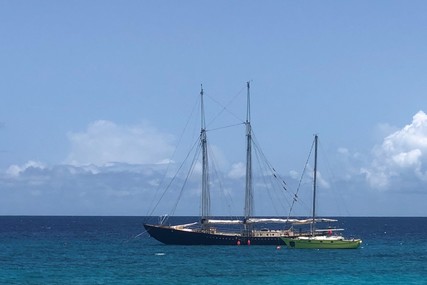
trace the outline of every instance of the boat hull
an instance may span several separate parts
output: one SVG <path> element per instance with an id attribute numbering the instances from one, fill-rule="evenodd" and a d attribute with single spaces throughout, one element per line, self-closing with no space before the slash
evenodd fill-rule
<path id="1" fill-rule="evenodd" d="M 355 249 L 359 247 L 362 242 L 360 239 L 331 239 L 325 238 L 327 239 L 311 238 L 300 238 L 283 238 L 282 239 L 288 248 L 303 249 Z"/>
<path id="2" fill-rule="evenodd" d="M 280 236 L 244 236 L 239 233 L 232 234 L 218 233 L 211 233 L 194 230 L 184 229 L 178 229 L 167 226 L 144 224 L 144 226 L 149 235 L 162 243 L 172 245 L 277 245 L 283 245 L 285 244 Z"/>

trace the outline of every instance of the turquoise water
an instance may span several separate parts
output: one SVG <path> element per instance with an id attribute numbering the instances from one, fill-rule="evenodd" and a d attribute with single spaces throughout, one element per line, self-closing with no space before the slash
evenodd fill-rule
<path id="1" fill-rule="evenodd" d="M 169 246 L 160 244 L 145 234 L 137 235 L 143 232 L 142 225 L 145 219 L 141 217 L 0 217 L 0 284 L 239 284 L 427 284 L 427 218 L 341 218 L 340 220 L 347 234 L 359 236 L 364 242 L 361 248 L 354 250 L 291 250 L 283 247 L 279 250 L 274 246 Z"/>

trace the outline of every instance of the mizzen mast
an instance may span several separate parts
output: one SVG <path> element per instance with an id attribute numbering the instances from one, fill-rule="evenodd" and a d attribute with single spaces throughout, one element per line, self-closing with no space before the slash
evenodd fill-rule
<path id="1" fill-rule="evenodd" d="M 203 95 L 203 87 L 201 87 L 200 95 L 201 97 L 201 124 L 200 141 L 202 152 L 202 184 L 201 207 L 201 214 L 202 224 L 210 215 L 210 200 L 209 177 L 208 160 L 207 145 L 206 124 L 205 119 L 205 115 Z"/>
<path id="2" fill-rule="evenodd" d="M 246 157 L 246 180 L 245 195 L 245 199 L 244 216 L 245 220 L 249 219 L 253 214 L 253 207 L 254 209 L 253 200 L 253 194 L 252 171 L 252 132 L 250 120 L 250 84 L 251 83 L 247 82 L 247 113 L 245 125 L 246 125 L 246 136 L 247 140 Z"/>

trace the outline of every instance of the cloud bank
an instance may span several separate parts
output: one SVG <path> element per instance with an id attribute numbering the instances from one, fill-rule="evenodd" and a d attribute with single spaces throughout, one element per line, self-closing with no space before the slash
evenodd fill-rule
<path id="1" fill-rule="evenodd" d="M 173 136 L 160 132 L 147 124 L 131 126 L 120 125 L 110 121 L 100 120 L 89 124 L 85 131 L 68 133 L 70 150 L 62 164 L 48 166 L 42 162 L 31 160 L 21 165 L 12 165 L 0 175 L 0 187 L 2 194 L 0 201 L 0 214 L 57 215 L 147 215 L 161 196 L 170 178 L 167 174 L 179 165 L 163 163 L 171 160 Z M 319 209 L 325 213 L 337 214 L 332 203 L 335 198 L 346 200 L 350 210 L 339 214 L 370 215 L 427 215 L 424 205 L 427 179 L 427 116 L 422 110 L 413 116 L 412 122 L 400 129 L 396 128 L 384 137 L 382 143 L 374 147 L 370 154 L 355 153 L 344 147 L 337 149 L 336 154 L 339 175 L 332 178 L 328 176 L 325 169 L 320 169 L 319 186 L 323 190 L 319 192 Z M 221 182 L 229 201 L 220 205 L 212 199 L 213 211 L 217 214 L 242 215 L 244 187 L 245 164 L 241 162 L 229 162 L 221 158 L 220 149 L 215 149 L 216 157 L 228 172 L 220 174 L 225 181 Z M 200 179 L 194 178 L 188 180 L 189 198 L 184 194 L 175 214 L 182 215 L 198 215 L 199 207 Z M 170 188 L 154 214 L 159 215 L 171 212 L 182 190 L 179 186 Z M 279 205 L 289 203 L 270 194 L 255 203 L 256 214 L 262 215 L 277 214 L 271 212 L 271 200 Z M 289 189 L 294 190 L 300 178 L 297 172 L 291 171 L 289 175 L 283 175 Z M 212 177 L 211 191 L 214 196 L 218 191 L 219 183 Z M 256 184 L 256 197 L 266 196 L 266 190 Z M 311 181 L 307 180 L 303 184 L 311 192 Z M 181 184 L 185 179 L 185 173 L 176 178 Z M 302 210 L 307 210 L 311 204 L 307 201 Z M 385 205 L 379 209 L 378 204 Z M 308 200 L 311 194 L 306 194 Z M 405 195 L 411 191 L 412 195 Z M 197 174 L 197 168 L 193 172 Z"/>
<path id="2" fill-rule="evenodd" d="M 146 210 L 153 199 L 160 180 L 164 179 L 165 170 L 173 149 L 173 136 L 161 132 L 147 124 L 127 126 L 104 120 L 99 120 L 89 124 L 83 132 L 69 132 L 68 137 L 70 145 L 70 150 L 63 163 L 49 166 L 39 161 L 31 160 L 21 165 L 11 165 L 0 177 L 0 184 L 3 198 L 0 202 L 0 214 L 24 214 L 51 215 L 59 214 L 72 215 L 120 214 L 147 215 Z"/>
<path id="3" fill-rule="evenodd" d="M 427 115 L 422 111 L 420 111 L 413 116 L 412 122 L 401 129 L 385 137 L 382 144 L 373 148 L 373 160 L 369 167 L 362 168 L 362 172 L 366 177 L 369 184 L 372 188 L 384 190 L 395 189 L 407 189 L 415 184 L 427 182 Z M 405 181 L 409 183 L 406 186 Z"/>
<path id="4" fill-rule="evenodd" d="M 170 156 L 173 150 L 173 136 L 162 133 L 147 124 L 134 126 L 121 126 L 109 121 L 103 120 L 99 120 L 90 124 L 84 132 L 69 132 L 68 137 L 71 145 L 71 149 L 70 153 L 66 159 L 64 164 L 79 165 L 86 165 L 93 164 L 99 166 L 114 162 L 118 162 L 132 164 L 152 164 L 161 163 L 167 160 Z"/>

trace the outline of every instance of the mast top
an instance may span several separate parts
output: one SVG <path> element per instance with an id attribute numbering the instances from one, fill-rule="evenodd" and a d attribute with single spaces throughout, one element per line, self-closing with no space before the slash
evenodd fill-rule
<path id="1" fill-rule="evenodd" d="M 205 131 L 206 127 L 205 117 L 204 102 L 203 96 L 204 94 L 203 86 L 201 83 L 200 97 L 201 95 L 201 130 L 204 131 Z"/>
<path id="2" fill-rule="evenodd" d="M 250 117 L 250 83 L 248 80 L 247 85 L 247 110 L 246 123 L 250 123 L 251 118 Z"/>

